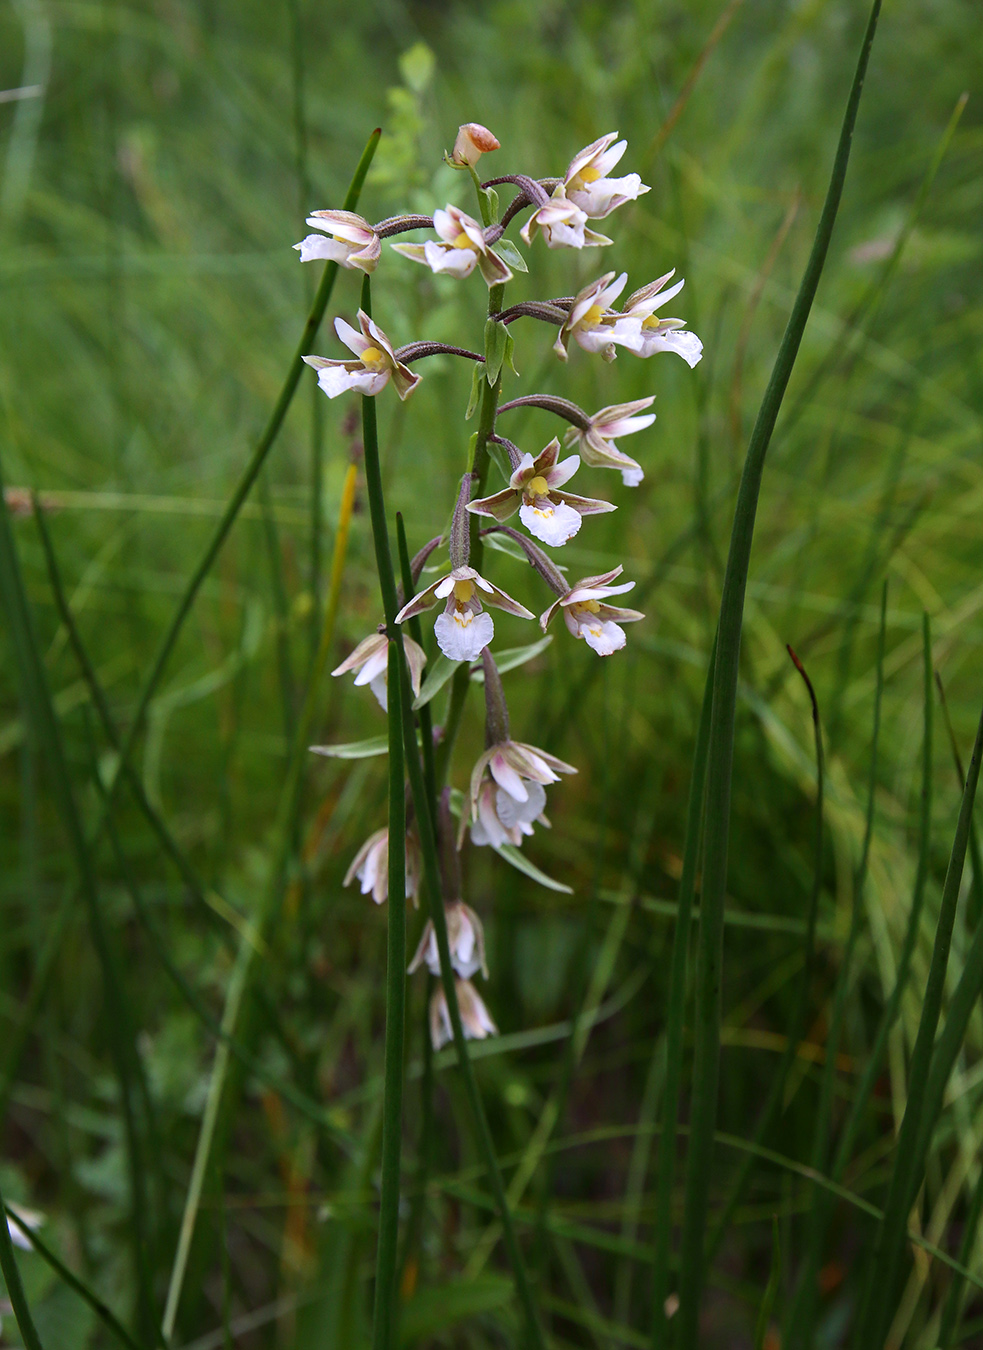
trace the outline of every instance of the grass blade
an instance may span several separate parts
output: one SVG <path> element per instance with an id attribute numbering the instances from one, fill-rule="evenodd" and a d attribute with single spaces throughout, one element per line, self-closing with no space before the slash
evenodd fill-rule
<path id="1" fill-rule="evenodd" d="M 738 495 L 721 603 L 708 756 L 703 902 L 697 957 L 697 993 L 692 1128 L 686 1174 L 686 1196 L 681 1253 L 679 1350 L 696 1350 L 703 1273 L 703 1251 L 717 1103 L 720 1044 L 723 914 L 726 879 L 738 666 L 744 602 L 756 511 L 766 453 L 821 276 L 842 193 L 862 88 L 880 9 L 880 0 L 874 0 L 846 109 L 831 177 L 811 254 L 750 440 Z"/>
<path id="2" fill-rule="evenodd" d="M 42 1345 L 30 1312 L 13 1249 L 6 1216 L 9 1212 L 0 1193 L 0 1266 L 10 1301 L 26 1350 L 42 1350 Z"/>

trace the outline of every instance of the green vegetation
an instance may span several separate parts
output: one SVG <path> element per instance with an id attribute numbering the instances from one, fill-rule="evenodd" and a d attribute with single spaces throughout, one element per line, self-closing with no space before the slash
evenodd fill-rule
<path id="1" fill-rule="evenodd" d="M 773 433 L 766 393 L 816 240 L 868 13 L 848 0 L 678 0 L 425 6 L 17 0 L 0 13 L 0 88 L 26 95 L 0 99 L 0 767 L 4 868 L 0 884 L 0 1185 L 15 1245 L 0 1226 L 2 1344 L 62 1347 L 490 1347 L 555 1346 L 954 1348 L 983 1336 L 983 861 L 964 779 L 979 772 L 983 342 L 978 15 L 958 0 L 892 0 L 879 20 L 829 252 Z M 625 446 L 646 468 L 639 488 L 605 482 L 618 513 L 593 517 L 557 557 L 575 578 L 623 565 L 645 619 L 604 662 L 554 623 L 552 643 L 506 676 L 513 734 L 578 766 L 550 795 L 551 828 L 525 842 L 523 872 L 485 849 L 464 848 L 464 897 L 485 922 L 490 978 L 480 989 L 502 1034 L 470 1045 L 470 1070 L 426 1034 L 432 976 L 408 978 L 400 1136 L 398 1027 L 387 1014 L 401 926 L 342 880 L 359 845 L 405 805 L 381 754 L 357 756 L 359 741 L 404 748 L 417 804 L 444 768 L 417 755 L 404 671 L 390 726 L 368 691 L 325 675 L 393 608 L 392 582 L 443 521 L 468 459 L 470 368 L 446 355 L 428 359 L 411 402 L 323 398 L 300 353 L 343 354 L 320 312 L 355 319 L 360 275 L 297 262 L 308 210 L 356 202 L 369 219 L 474 200 L 469 181 L 441 162 L 461 121 L 474 119 L 502 140 L 488 173 L 561 174 L 574 151 L 617 127 L 651 193 L 609 220 L 612 249 L 572 254 L 534 243 L 508 300 L 566 294 L 610 268 L 627 269 L 630 291 L 675 266 L 687 286 L 672 307 L 705 342 L 704 361 L 555 359 L 551 329 L 525 320 L 512 328 L 520 382 L 504 367 L 503 399 L 544 387 L 591 409 L 656 393 L 657 423 Z M 373 314 L 398 344 L 422 337 L 484 351 L 484 284 L 431 276 L 384 246 L 372 287 Z M 733 621 L 713 653 L 722 594 L 736 617 L 731 531 L 748 444 L 762 473 L 738 661 Z M 484 744 L 479 693 L 458 676 L 424 710 L 440 725 L 466 701 L 448 777 L 461 791 Z M 536 454 L 557 428 L 543 409 L 511 411 L 506 435 Z M 528 604 L 534 580 L 522 560 L 494 553 L 494 581 Z M 721 853 L 728 808 L 727 690 L 736 691 L 728 852 Z M 370 520 L 385 494 L 393 556 L 377 551 Z M 540 636 L 496 612 L 502 649 Z M 428 904 L 407 911 L 405 952 L 414 952 Z M 311 743 L 357 745 L 344 757 L 309 756 Z M 47 1216 L 34 1238 L 17 1218 L 26 1208 Z M 659 1145 L 675 1120 L 676 1165 Z"/>

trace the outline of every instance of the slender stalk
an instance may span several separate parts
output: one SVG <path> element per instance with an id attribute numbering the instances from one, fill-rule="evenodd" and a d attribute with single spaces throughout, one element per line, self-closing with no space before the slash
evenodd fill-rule
<path id="1" fill-rule="evenodd" d="M 6 1207 L 0 1193 L 0 1271 L 3 1275 L 7 1292 L 26 1350 L 42 1350 L 42 1345 L 28 1305 L 8 1228 Z"/>
<path id="2" fill-rule="evenodd" d="M 431 810 L 435 819 L 437 812 L 437 795 L 431 706 L 427 702 L 418 712 L 424 764 L 424 771 Z M 415 595 L 415 590 L 402 513 L 396 512 L 397 541 L 404 601 L 408 602 Z M 419 616 L 414 616 L 408 623 L 411 638 L 422 647 L 422 634 Z"/>
<path id="3" fill-rule="evenodd" d="M 983 718 L 981 714 L 945 880 L 931 963 L 922 1002 L 921 1016 L 910 1063 L 908 1097 L 895 1152 L 895 1161 L 854 1339 L 857 1350 L 867 1350 L 883 1342 L 894 1307 L 892 1299 L 907 1235 L 906 1219 L 921 1179 L 922 1165 L 934 1121 L 931 1113 L 939 1108 L 948 1071 L 959 1047 L 944 1046 L 949 1026 L 943 1032 L 936 1061 L 932 1062 L 933 1049 L 941 1008 L 952 933 L 966 853 L 983 749 Z M 955 1021 L 959 1015 L 955 1002 L 950 1014 Z M 972 946 L 983 953 L 983 943 Z M 962 982 L 957 992 L 965 994 Z"/>
<path id="4" fill-rule="evenodd" d="M 682 865 L 677 898 L 677 913 L 671 958 L 666 1021 L 666 1064 L 663 1097 L 663 1123 L 658 1155 L 653 1232 L 654 1254 L 652 1281 L 652 1342 L 654 1350 L 665 1350 L 668 1344 L 669 1327 L 665 1312 L 665 1301 L 669 1292 L 669 1267 L 672 1231 L 672 1191 L 675 1166 L 679 1103 L 682 1080 L 686 994 L 687 959 L 691 938 L 692 918 L 703 812 L 716 646 L 715 642 L 710 657 L 693 758 Z"/>
<path id="5" fill-rule="evenodd" d="M 405 838 L 406 826 L 406 802 L 403 751 L 402 699 L 398 697 L 399 669 L 397 650 L 402 646 L 401 637 L 389 643 L 388 657 L 388 728 L 389 764 L 388 873 L 388 932 L 381 1200 L 374 1305 L 373 1350 L 389 1350 L 396 1345 L 397 1297 L 396 1279 L 400 1194 L 406 964 Z"/>
<path id="6" fill-rule="evenodd" d="M 697 957 L 694 1082 L 681 1257 L 679 1350 L 695 1350 L 704 1271 L 703 1252 L 717 1106 L 722 999 L 723 915 L 726 878 L 737 683 L 743 610 L 756 512 L 766 454 L 820 279 L 841 198 L 865 73 L 880 9 L 880 0 L 874 0 L 845 114 L 831 178 L 811 254 L 750 440 L 737 502 L 721 603 L 708 756 L 704 883 Z"/>
<path id="7" fill-rule="evenodd" d="M 406 764 L 420 835 L 425 881 L 440 959 L 441 978 L 451 1022 L 454 1042 L 479 1145 L 484 1158 L 503 1227 L 503 1235 L 526 1320 L 526 1341 L 529 1346 L 545 1349 L 526 1270 L 518 1244 L 491 1135 L 469 1057 L 458 1005 L 449 947 L 440 880 L 435 823 L 431 810 L 413 729 L 412 699 L 403 645 L 399 639 L 391 645 L 396 652 L 399 669 L 398 690 L 390 689 L 390 699 L 403 698 L 403 728 Z M 397 593 L 386 518 L 379 452 L 374 398 L 362 396 L 362 423 L 366 481 L 372 532 L 386 624 L 391 637 L 400 638 L 394 621 L 397 608 Z M 363 280 L 361 308 L 371 314 L 370 278 Z"/>

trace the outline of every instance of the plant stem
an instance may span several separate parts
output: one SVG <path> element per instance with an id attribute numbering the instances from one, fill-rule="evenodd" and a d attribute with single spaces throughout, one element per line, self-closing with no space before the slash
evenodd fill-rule
<path id="1" fill-rule="evenodd" d="M 7 1214 L 2 1195 L 0 1193 L 0 1271 L 2 1271 L 7 1292 L 26 1350 L 42 1350 L 42 1345 L 30 1312 L 16 1260 L 8 1227 Z"/>
<path id="2" fill-rule="evenodd" d="M 681 1257 L 679 1350 L 696 1350 L 704 1270 L 703 1243 L 708 1209 L 713 1141 L 717 1107 L 722 999 L 723 928 L 737 688 L 743 610 L 757 505 L 766 454 L 821 276 L 842 193 L 865 73 L 880 9 L 880 0 L 874 0 L 845 114 L 829 186 L 809 260 L 750 439 L 737 502 L 721 602 L 708 756 L 703 895 L 697 958 L 694 1080 Z"/>

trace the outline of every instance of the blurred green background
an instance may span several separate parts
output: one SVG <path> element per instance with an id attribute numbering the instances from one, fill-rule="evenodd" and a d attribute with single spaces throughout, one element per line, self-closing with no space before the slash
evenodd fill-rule
<path id="1" fill-rule="evenodd" d="M 359 207 L 369 219 L 469 200 L 466 180 L 440 163 L 462 120 L 485 122 L 503 142 L 487 172 L 559 175 L 578 148 L 617 128 L 651 193 L 607 221 L 614 247 L 576 255 L 535 246 L 509 300 L 571 293 L 609 267 L 629 271 L 629 291 L 674 267 L 687 285 L 671 309 L 704 339 L 704 362 L 554 360 L 549 329 L 521 322 L 506 398 L 542 388 L 596 408 L 656 393 L 657 425 L 624 445 L 647 471 L 639 490 L 584 469 L 573 487 L 616 500 L 618 513 L 590 519 L 561 557 L 576 577 L 623 564 L 647 619 L 604 664 L 558 627 L 546 654 L 506 678 L 515 735 L 576 763 L 526 854 L 573 893 L 546 890 L 481 850 L 465 854 L 466 898 L 485 918 L 489 939 L 488 1004 L 504 1035 L 479 1062 L 501 1156 L 520 1156 L 551 1093 L 562 1093 L 557 1152 L 541 1162 L 526 1194 L 529 1242 L 557 1345 L 646 1345 L 650 1128 L 661 1109 L 659 1049 L 692 748 L 743 449 L 809 251 L 866 14 L 846 0 L 482 4 L 12 0 L 0 9 L 0 90 L 29 89 L 0 103 L 0 454 L 22 567 L 82 818 L 91 826 L 115 763 L 55 607 L 38 531 L 16 488 L 38 488 L 73 613 L 119 726 L 126 727 L 164 629 L 275 400 L 316 284 L 292 250 L 310 209 L 337 206 L 372 127 L 385 133 Z M 960 749 L 967 755 L 980 699 L 983 358 L 979 11 L 961 0 L 893 0 L 881 21 L 830 258 L 766 467 L 747 605 L 734 793 L 720 1128 L 746 1138 L 778 1057 L 802 967 L 801 930 L 809 889 L 815 772 L 808 699 L 784 649 L 791 642 L 815 683 L 827 738 L 826 855 L 808 1053 L 796 1058 L 780 1151 L 807 1156 L 829 1000 L 847 928 L 863 821 L 881 584 L 889 580 L 882 759 L 858 979 L 851 989 L 840 1091 L 847 1097 L 894 973 L 914 876 L 924 609 Z M 97 851 L 98 889 L 142 1077 L 150 1286 L 162 1303 L 216 1043 L 162 966 L 159 946 L 218 1017 L 234 950 L 263 885 L 288 744 L 320 629 L 343 478 L 356 442 L 353 399 L 327 403 L 306 375 L 263 477 L 205 585 L 150 710 L 137 755 L 146 793 L 208 889 L 211 908 L 195 901 L 126 790 L 114 817 L 119 846 Z M 386 915 L 340 883 L 357 845 L 385 820 L 385 760 L 312 761 L 296 820 L 288 890 L 244 1036 L 268 1076 L 239 1075 L 209 1172 L 174 1343 L 221 1347 L 227 1322 L 241 1346 L 365 1345 L 374 1243 Z M 6 1197 L 45 1211 L 47 1240 L 130 1321 L 135 1298 L 121 1100 L 111 1054 L 114 1018 L 81 904 L 60 936 L 53 977 L 7 1074 L 0 1172 Z M 450 1068 L 441 1072 L 421 1263 L 407 1275 L 406 1343 L 490 1346 L 514 1343 L 510 1285 L 490 1240 L 461 1091 Z M 0 887 L 0 1048 L 24 1031 L 27 994 L 74 868 L 5 636 L 0 676 L 4 866 Z M 379 399 L 389 505 L 404 512 L 411 550 L 442 530 L 467 453 L 469 370 L 439 358 L 408 405 Z M 771 1214 L 779 1213 L 791 1280 L 804 1181 L 770 1164 L 758 1169 L 706 1295 L 706 1345 L 749 1347 L 771 1257 Z M 937 728 L 932 877 L 911 987 L 850 1188 L 876 1193 L 897 1115 L 960 789 L 944 730 Z M 374 315 L 398 343 L 425 337 L 481 348 L 485 287 L 435 277 L 386 251 L 374 281 Z M 937 1142 L 929 1210 L 940 1240 L 957 1229 L 983 1128 L 976 1057 L 983 1045 L 977 1014 L 950 1095 L 952 1129 Z M 381 617 L 361 481 L 331 665 Z M 109 1345 L 106 1334 L 34 1254 L 21 1261 L 47 1346 Z M 823 1345 L 838 1345 L 853 1306 L 848 1267 L 870 1235 L 856 1211 L 843 1210 L 824 1272 Z M 375 700 L 344 678 L 318 690 L 318 741 L 350 741 L 385 731 Z M 366 1145 L 357 1165 L 268 1083 L 291 1081 Z M 939 1271 L 915 1268 L 898 1332 L 928 1348 Z M 494 553 L 493 578 L 538 613 L 548 602 L 528 568 Z M 563 1047 L 584 1000 L 604 1009 L 568 1088 Z M 483 736 L 477 697 L 470 704 L 452 778 L 462 788 Z M 535 454 L 555 429 L 539 411 L 501 428 Z M 358 274 L 340 274 L 329 313 L 354 318 Z M 411 1061 L 419 1066 L 425 988 L 410 988 Z M 415 1161 L 420 1098 L 412 1076 L 406 1106 L 408 1176 Z M 133 886 L 158 922 L 154 939 L 133 912 Z M 535 636 L 503 615 L 502 646 Z M 342 356 L 326 321 L 314 350 Z M 738 1156 L 718 1151 L 721 1191 Z M 953 135 L 946 134 L 963 91 L 971 95 Z"/>

